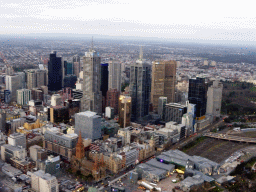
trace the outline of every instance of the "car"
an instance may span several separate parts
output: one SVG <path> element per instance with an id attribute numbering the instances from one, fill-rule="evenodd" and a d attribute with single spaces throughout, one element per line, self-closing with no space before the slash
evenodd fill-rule
<path id="1" fill-rule="evenodd" d="M 180 189 L 180 187 L 178 186 L 173 187 L 176 189 Z"/>

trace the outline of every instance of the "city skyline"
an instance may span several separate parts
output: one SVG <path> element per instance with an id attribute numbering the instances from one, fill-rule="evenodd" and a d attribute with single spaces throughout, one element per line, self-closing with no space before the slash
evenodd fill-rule
<path id="1" fill-rule="evenodd" d="M 142 38 L 158 38 L 163 40 L 205 42 L 236 44 L 255 44 L 252 37 L 255 35 L 254 27 L 255 29 L 253 11 L 251 7 L 232 2 L 232 9 L 227 9 L 230 4 L 229 2 L 224 3 L 219 1 L 206 4 L 202 1 L 171 2 L 164 1 L 157 4 L 150 2 L 142 1 L 138 2 L 134 1 L 127 1 L 123 2 L 111 0 L 105 1 L 94 0 L 83 2 L 83 3 L 76 0 L 70 1 L 61 1 L 43 2 L 37 1 L 31 2 L 27 0 L 21 2 L 17 1 L 12 1 L 7 3 L 1 2 L 1 9 L 0 20 L 2 24 L 0 27 L 2 34 L 22 35 L 31 34 L 46 35 L 50 33 L 63 33 L 71 35 L 82 35 L 80 34 L 129 38 L 127 37 Z M 208 12 L 210 6 L 214 13 Z M 97 9 L 97 14 L 94 13 Z M 132 9 L 133 14 L 130 14 Z M 246 9 L 242 8 L 246 6 Z"/>

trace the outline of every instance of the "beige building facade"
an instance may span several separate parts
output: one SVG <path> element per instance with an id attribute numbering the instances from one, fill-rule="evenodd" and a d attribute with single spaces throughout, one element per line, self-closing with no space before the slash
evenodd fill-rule
<path id="1" fill-rule="evenodd" d="M 157 112 L 158 106 L 158 101 L 159 97 L 163 97 L 161 96 L 167 97 L 167 103 L 174 102 L 175 98 L 175 92 L 176 76 L 176 72 L 177 62 L 173 60 L 169 60 L 171 61 L 154 61 L 152 64 L 152 73 L 151 94 L 151 102 L 153 106 L 153 110 Z"/>

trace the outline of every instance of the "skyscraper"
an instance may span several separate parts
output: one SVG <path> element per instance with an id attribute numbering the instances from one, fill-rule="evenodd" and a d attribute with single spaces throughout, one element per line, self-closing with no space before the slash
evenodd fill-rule
<path id="1" fill-rule="evenodd" d="M 223 84 L 218 81 L 213 81 L 213 85 L 208 88 L 207 97 L 207 104 L 206 113 L 212 115 L 214 117 L 220 117 L 221 107 L 222 96 Z"/>
<path id="2" fill-rule="evenodd" d="M 99 57 L 99 53 L 91 49 L 89 52 L 86 52 L 84 57 L 83 58 L 83 96 L 82 100 L 81 111 L 92 111 L 97 113 L 100 114 L 102 113 L 102 94 L 100 90 L 101 84 L 101 58 Z"/>
<path id="3" fill-rule="evenodd" d="M 106 98 L 106 106 L 109 107 L 107 106 L 114 108 L 114 114 L 116 115 L 118 112 L 118 104 L 120 92 L 116 89 L 111 89 L 109 90 L 108 90 Z"/>
<path id="4" fill-rule="evenodd" d="M 100 90 L 102 93 L 102 112 L 105 112 L 106 102 L 106 97 L 108 89 L 108 79 L 109 75 L 108 68 L 108 63 L 103 63 L 105 64 L 101 64 L 101 86 Z"/>
<path id="5" fill-rule="evenodd" d="M 62 89 L 63 73 L 63 68 L 61 60 L 61 57 L 56 57 L 56 51 L 54 51 L 54 52 L 50 54 L 50 59 L 48 63 L 48 90 L 51 91 L 57 91 Z"/>
<path id="6" fill-rule="evenodd" d="M 110 60 L 109 63 L 109 72 L 108 89 L 118 89 L 116 90 L 121 91 L 121 63 L 115 60 Z"/>
<path id="7" fill-rule="evenodd" d="M 158 102 L 158 113 L 160 116 L 161 120 L 164 120 L 165 118 L 165 106 L 167 103 L 167 97 L 159 97 Z"/>
<path id="8" fill-rule="evenodd" d="M 37 81 L 36 85 L 37 87 L 46 86 L 47 86 L 48 81 L 47 76 L 47 71 L 45 70 L 36 70 L 36 83 Z"/>
<path id="9" fill-rule="evenodd" d="M 64 62 L 64 74 L 67 75 L 73 75 L 73 63 L 72 63 L 65 61 Z"/>
<path id="10" fill-rule="evenodd" d="M 77 55 L 76 54 L 73 58 L 73 62 L 74 76 L 75 74 L 78 78 L 79 76 L 79 74 L 82 69 L 82 67 L 80 61 L 80 57 Z"/>
<path id="11" fill-rule="evenodd" d="M 35 70 L 28 70 L 27 69 L 26 74 L 27 88 L 29 89 L 36 88 L 37 84 L 36 86 L 36 79 L 37 81 Z"/>
<path id="12" fill-rule="evenodd" d="M 25 71 L 26 75 L 27 88 L 30 89 L 43 86 L 47 85 L 47 72 L 46 70 L 30 69 Z"/>
<path id="13" fill-rule="evenodd" d="M 175 60 L 172 60 L 168 61 L 154 61 L 152 64 L 152 74 L 151 95 L 151 101 L 153 105 L 153 110 L 157 112 L 158 106 L 158 101 L 159 97 L 163 97 L 161 96 L 167 97 L 167 103 L 169 103 L 174 102 L 175 98 L 175 92 L 176 72 L 176 68 L 177 64 Z"/>
<path id="14" fill-rule="evenodd" d="M 189 103 L 194 104 L 196 104 L 196 117 L 201 117 L 205 115 L 206 111 L 207 92 L 207 86 L 204 78 L 200 78 L 198 77 L 195 79 L 189 79 L 189 88 L 188 97 Z"/>
<path id="15" fill-rule="evenodd" d="M 31 99 L 31 90 L 27 89 L 20 89 L 18 90 L 17 91 L 17 103 L 21 105 L 27 105 L 28 103 Z"/>
<path id="16" fill-rule="evenodd" d="M 149 111 L 150 94 L 151 82 L 150 74 L 151 72 L 151 67 L 143 58 L 142 52 L 141 51 L 140 57 L 141 58 L 135 62 L 137 63 L 131 64 L 130 69 L 130 95 L 132 99 L 132 112 L 131 119 L 132 121 L 136 121 L 145 116 L 148 115 Z"/>
<path id="17" fill-rule="evenodd" d="M 25 87 L 25 73 L 21 72 L 19 73 L 18 73 L 14 75 L 6 76 L 6 89 L 10 91 L 11 93 L 11 100 L 16 100 L 16 94 L 18 89 L 21 89 Z"/>

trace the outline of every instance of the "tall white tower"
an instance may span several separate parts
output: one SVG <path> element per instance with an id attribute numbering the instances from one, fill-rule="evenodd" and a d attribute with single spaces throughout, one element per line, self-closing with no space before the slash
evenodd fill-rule
<path id="1" fill-rule="evenodd" d="M 100 115 L 102 112 L 102 94 L 100 90 L 101 82 L 101 59 L 99 55 L 99 53 L 92 49 L 90 49 L 89 52 L 85 52 L 85 56 L 83 58 L 83 96 L 82 100 L 81 111 L 92 111 L 97 113 Z"/>

